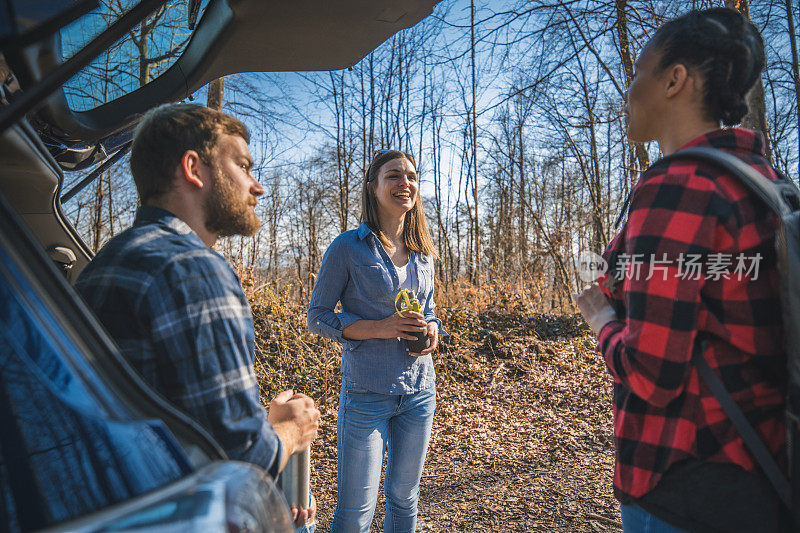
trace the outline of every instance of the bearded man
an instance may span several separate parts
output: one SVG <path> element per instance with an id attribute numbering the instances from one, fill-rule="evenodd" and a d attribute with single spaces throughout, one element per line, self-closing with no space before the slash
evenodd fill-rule
<path id="1" fill-rule="evenodd" d="M 238 278 L 224 257 L 212 249 L 218 238 L 233 235 L 252 236 L 261 225 L 255 213 L 257 198 L 265 191 L 251 174 L 253 163 L 247 145 L 250 137 L 243 123 L 216 110 L 192 104 L 167 104 L 149 111 L 138 125 L 131 151 L 130 166 L 140 200 L 133 226 L 110 240 L 82 272 L 75 285 L 129 361 L 149 385 L 207 429 L 232 458 L 260 465 L 275 478 L 293 452 L 307 448 L 317 434 L 319 413 L 308 396 L 284 390 L 271 401 L 268 413 L 261 405 L 253 367 L 255 334 L 250 308 Z M 296 514 L 298 526 L 313 514 L 313 508 Z"/>

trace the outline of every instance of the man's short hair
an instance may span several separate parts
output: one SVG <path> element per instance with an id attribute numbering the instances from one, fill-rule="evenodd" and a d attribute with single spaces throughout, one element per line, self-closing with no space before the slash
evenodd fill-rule
<path id="1" fill-rule="evenodd" d="M 184 153 L 188 150 L 195 150 L 204 164 L 211 166 L 216 145 L 221 134 L 239 135 L 249 142 L 249 132 L 242 122 L 221 112 L 198 104 L 180 103 L 171 103 L 159 106 L 146 113 L 137 128 L 132 145 L 130 163 L 133 179 L 142 204 L 166 193 L 173 187 L 175 171 Z"/>

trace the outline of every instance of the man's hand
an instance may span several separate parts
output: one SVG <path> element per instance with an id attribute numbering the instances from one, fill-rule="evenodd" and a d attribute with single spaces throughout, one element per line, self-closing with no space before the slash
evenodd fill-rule
<path id="1" fill-rule="evenodd" d="M 298 510 L 297 506 L 292 505 L 291 509 L 292 517 L 297 528 L 301 527 L 308 521 L 312 520 L 316 513 L 316 501 L 312 493 L 310 494 L 309 507 L 306 509 L 302 509 Z"/>
<path id="2" fill-rule="evenodd" d="M 597 283 L 593 283 L 585 288 L 580 294 L 573 295 L 575 300 L 584 318 L 595 334 L 598 334 L 607 323 L 618 319 L 617 315 L 604 296 Z"/>
<path id="3" fill-rule="evenodd" d="M 436 348 L 438 344 L 438 324 L 435 322 L 428 322 L 426 327 L 427 331 L 427 334 L 430 339 L 430 346 L 421 352 L 419 353 L 409 353 L 409 355 L 414 356 L 424 356 L 429 354 L 433 352 Z"/>
<path id="4" fill-rule="evenodd" d="M 268 420 L 283 444 L 284 450 L 284 455 L 280 470 L 284 467 L 289 456 L 298 451 L 307 448 L 317 435 L 319 424 L 320 412 L 316 408 L 312 399 L 304 394 L 300 393 L 294 394 L 292 390 L 286 390 L 277 395 L 271 402 L 268 413 Z"/>

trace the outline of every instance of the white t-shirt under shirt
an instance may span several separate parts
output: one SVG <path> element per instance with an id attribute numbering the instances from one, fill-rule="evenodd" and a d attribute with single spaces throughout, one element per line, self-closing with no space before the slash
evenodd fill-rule
<path id="1" fill-rule="evenodd" d="M 409 272 L 409 268 L 410 260 L 405 266 L 400 266 L 394 265 L 398 276 L 400 290 L 407 289 L 411 290 L 412 287 L 411 282 L 411 277 Z"/>

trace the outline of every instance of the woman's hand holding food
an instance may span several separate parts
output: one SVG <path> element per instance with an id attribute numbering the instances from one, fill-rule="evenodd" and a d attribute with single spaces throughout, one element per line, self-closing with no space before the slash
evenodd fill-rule
<path id="1" fill-rule="evenodd" d="M 427 325 L 424 320 L 424 316 L 420 313 L 411 311 L 405 311 L 401 317 L 397 312 L 376 323 L 377 329 L 375 337 L 388 339 L 391 338 L 397 338 L 414 341 L 416 337 L 410 333 L 417 332 L 423 332 L 427 330 Z"/>
<path id="2" fill-rule="evenodd" d="M 428 322 L 426 326 L 427 334 L 430 339 L 430 346 L 421 352 L 419 353 L 409 353 L 409 355 L 416 356 L 424 356 L 429 354 L 433 352 L 436 348 L 438 344 L 438 332 L 439 330 L 437 322 Z"/>
<path id="3" fill-rule="evenodd" d="M 384 339 L 398 338 L 408 340 L 416 340 L 416 338 L 408 332 L 423 332 L 427 330 L 427 325 L 423 319 L 423 315 L 417 312 L 407 311 L 401 316 L 396 313 L 387 317 L 382 320 L 359 320 L 343 329 L 343 335 L 346 339 L 355 340 L 362 340 L 375 338 Z"/>

